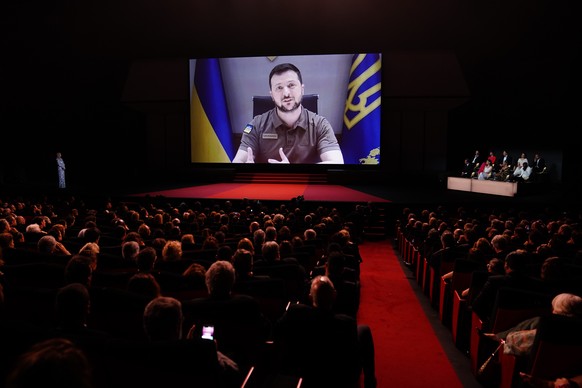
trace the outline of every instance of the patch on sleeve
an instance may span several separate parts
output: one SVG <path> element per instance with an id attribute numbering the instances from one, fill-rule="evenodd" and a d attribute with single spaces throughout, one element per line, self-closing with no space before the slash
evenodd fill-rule
<path id="1" fill-rule="evenodd" d="M 249 124 L 247 124 L 245 128 L 243 130 L 244 133 L 249 134 L 252 130 L 254 128 L 253 125 Z"/>

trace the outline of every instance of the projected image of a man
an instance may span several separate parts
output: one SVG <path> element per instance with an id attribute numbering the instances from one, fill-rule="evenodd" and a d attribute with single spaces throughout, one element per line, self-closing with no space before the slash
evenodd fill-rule
<path id="1" fill-rule="evenodd" d="M 270 95 L 276 107 L 256 117 L 244 127 L 239 148 L 232 162 L 237 163 L 294 163 L 313 164 L 317 163 L 334 164 L 344 164 L 343 155 L 332 127 L 326 118 L 304 108 L 301 103 L 304 92 L 304 86 L 301 73 L 295 65 L 288 63 L 283 63 L 274 67 L 269 74 L 269 81 Z"/>

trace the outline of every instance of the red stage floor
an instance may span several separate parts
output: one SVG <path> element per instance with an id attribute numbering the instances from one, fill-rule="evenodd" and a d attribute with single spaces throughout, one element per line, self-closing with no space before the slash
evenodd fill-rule
<path id="1" fill-rule="evenodd" d="M 390 202 L 392 201 L 343 186 L 337 185 L 309 184 L 290 184 L 280 183 L 276 184 L 260 183 L 222 183 L 208 185 L 194 186 L 134 194 L 134 196 L 162 196 L 170 198 L 211 198 L 236 200 L 245 198 L 257 200 L 289 200 L 298 196 L 302 195 L 306 201 L 358 202 Z"/>

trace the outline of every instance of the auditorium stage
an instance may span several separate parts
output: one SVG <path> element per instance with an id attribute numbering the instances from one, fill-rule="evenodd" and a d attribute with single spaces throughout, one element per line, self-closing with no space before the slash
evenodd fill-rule
<path id="1" fill-rule="evenodd" d="M 149 196 L 156 197 L 161 196 L 171 198 L 199 198 L 237 200 L 245 198 L 255 200 L 288 200 L 301 196 L 306 201 L 333 202 L 392 202 L 388 199 L 344 186 L 331 184 L 287 183 L 217 183 L 207 185 L 193 186 L 138 193 L 134 196 Z"/>
<path id="2" fill-rule="evenodd" d="M 379 185 L 346 185 L 302 183 L 237 183 L 231 182 L 195 185 L 179 185 L 138 190 L 131 192 L 127 196 L 140 197 L 158 197 L 190 199 L 194 198 L 205 199 L 238 200 L 242 199 L 284 201 L 290 200 L 302 195 L 304 201 L 313 202 L 369 202 L 399 205 L 430 204 L 523 204 L 527 203 L 547 205 L 567 202 L 559 187 L 552 186 L 540 187 L 533 187 L 529 192 L 519 193 L 512 197 L 447 189 L 447 182 L 400 182 L 386 183 Z"/>
<path id="3" fill-rule="evenodd" d="M 7 195 L 38 195 L 42 192 L 46 195 L 61 194 L 77 195 L 81 198 L 99 200 L 104 197 L 119 199 L 127 198 L 150 197 L 184 199 L 248 200 L 275 201 L 288 201 L 302 195 L 305 202 L 315 202 L 346 203 L 350 202 L 391 204 L 396 207 L 422 205 L 504 204 L 520 206 L 527 203 L 546 206 L 553 205 L 579 205 L 579 198 L 573 193 L 577 191 L 562 190 L 562 185 L 530 185 L 526 191 L 519 192 L 513 197 L 447 189 L 447 177 L 440 180 L 417 180 L 401 181 L 396 179 L 383 181 L 373 184 L 341 184 L 305 182 L 235 182 L 227 180 L 216 182 L 201 182 L 197 185 L 191 182 L 161 182 L 128 180 L 124 185 L 113 183 L 69 185 L 66 190 L 59 190 L 52 185 L 42 184 L 18 184 L 14 185 L 0 184 L 0 193 Z"/>

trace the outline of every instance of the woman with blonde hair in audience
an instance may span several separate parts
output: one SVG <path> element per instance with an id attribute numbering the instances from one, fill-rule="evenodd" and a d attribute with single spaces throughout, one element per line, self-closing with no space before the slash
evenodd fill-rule
<path id="1" fill-rule="evenodd" d="M 255 252 L 254 245 L 251 239 L 244 237 L 245 238 L 241 238 L 237 244 L 237 249 L 244 249 L 250 252 L 254 255 Z"/>
<path id="2" fill-rule="evenodd" d="M 528 355 L 531 351 L 538 326 L 542 316 L 537 316 L 523 321 L 508 330 L 496 333 L 484 333 L 485 336 L 493 339 L 505 341 L 504 350 L 504 354 Z M 562 293 L 555 296 L 551 302 L 552 308 L 552 314 L 573 318 L 582 318 L 582 297 L 571 293 Z"/>
<path id="3" fill-rule="evenodd" d="M 162 260 L 167 262 L 168 261 L 176 261 L 182 259 L 182 246 L 180 241 L 172 240 L 167 241 L 162 250 Z"/>
<path id="4" fill-rule="evenodd" d="M 99 245 L 93 242 L 89 242 L 84 245 L 84 246 L 80 248 L 78 254 L 88 257 L 91 259 L 91 264 L 93 272 L 94 271 L 96 270 L 97 266 L 98 257 L 100 252 L 100 248 Z"/>

